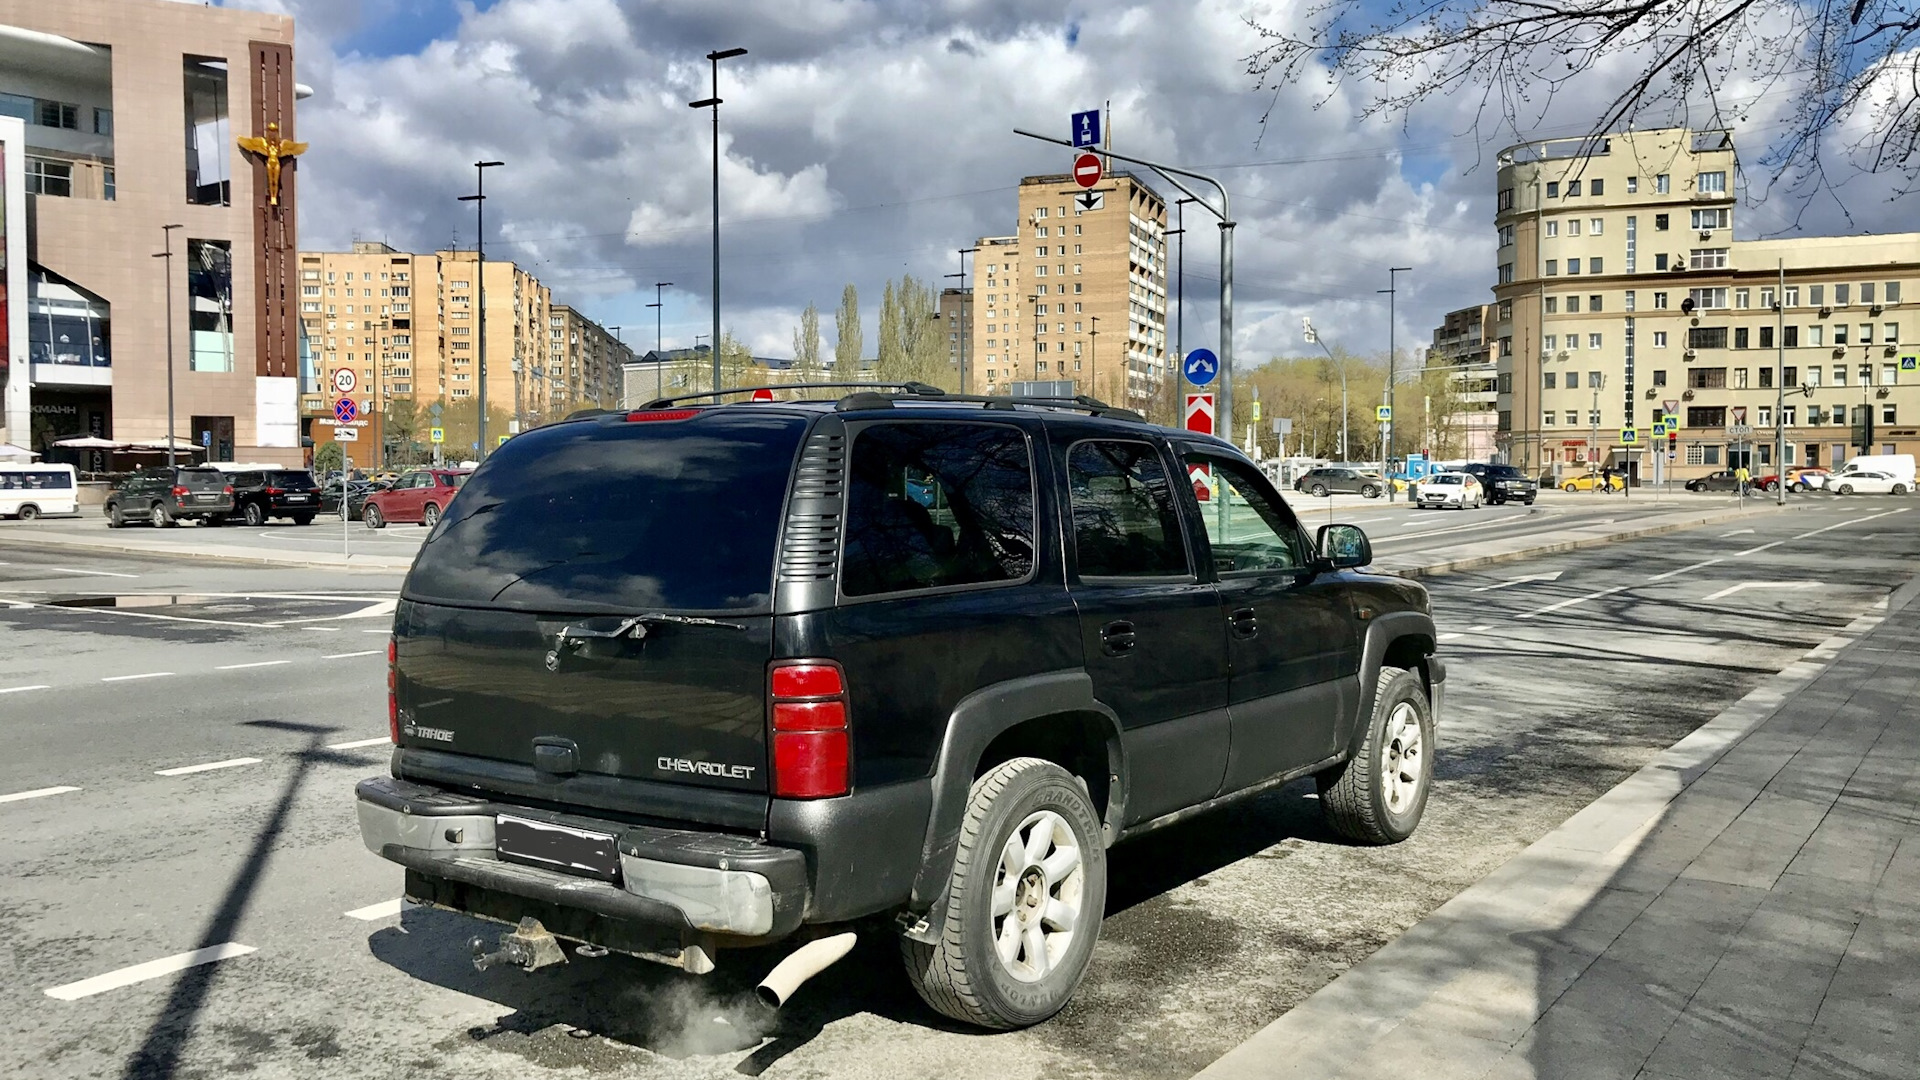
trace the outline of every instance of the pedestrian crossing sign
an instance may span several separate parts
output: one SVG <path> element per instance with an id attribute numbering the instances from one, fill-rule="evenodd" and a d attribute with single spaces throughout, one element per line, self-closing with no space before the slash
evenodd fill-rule
<path id="1" fill-rule="evenodd" d="M 1630 446 L 1637 445 L 1638 437 L 1637 429 L 1630 427 L 1625 427 L 1620 430 L 1620 443 L 1624 446 Z"/>
<path id="2" fill-rule="evenodd" d="M 445 440 L 444 427 L 432 427 L 430 430 L 430 439 L 433 444 L 442 444 Z"/>
<path id="3" fill-rule="evenodd" d="M 1920 371 L 1920 355 L 1909 354 L 1901 356 L 1899 364 L 1901 371 Z"/>
<path id="4" fill-rule="evenodd" d="M 1652 437 L 1659 438 L 1666 434 L 1666 425 L 1664 421 L 1660 421 L 1655 423 L 1652 428 Z"/>
<path id="5" fill-rule="evenodd" d="M 1392 410 L 1390 406 L 1382 405 L 1376 407 L 1376 421 L 1383 423 L 1390 422 L 1392 418 Z"/>

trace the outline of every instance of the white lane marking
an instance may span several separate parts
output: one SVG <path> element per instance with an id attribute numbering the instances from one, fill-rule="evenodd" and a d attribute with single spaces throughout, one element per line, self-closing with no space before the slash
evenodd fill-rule
<path id="1" fill-rule="evenodd" d="M 47 684 L 36 684 L 5 688 L 0 688 L 0 694 L 6 694 L 48 689 L 51 687 Z"/>
<path id="2" fill-rule="evenodd" d="M 1716 564 L 1724 561 L 1724 558 L 1713 558 L 1674 570 L 1651 576 L 1645 579 L 1649 582 L 1663 581 L 1682 574 Z"/>
<path id="3" fill-rule="evenodd" d="M 139 577 L 139 575 L 132 574 L 60 567 L 47 567 L 49 570 L 77 575 L 104 576 L 131 579 Z"/>
<path id="4" fill-rule="evenodd" d="M 418 906 L 403 899 L 393 899 L 345 912 L 344 916 L 364 921 L 375 921 L 391 917 Z"/>
<path id="5" fill-rule="evenodd" d="M 324 621 L 334 621 L 381 617 L 389 617 L 395 614 L 398 599 L 387 599 L 374 602 L 352 612 L 336 615 L 287 620 L 287 624 Z"/>
<path id="6" fill-rule="evenodd" d="M 234 670 L 284 665 L 294 663 L 290 660 L 271 660 L 230 665 L 217 666 L 215 670 Z"/>
<path id="7" fill-rule="evenodd" d="M 1721 538 L 1726 538 L 1739 535 L 1753 534 L 1757 531 L 1751 527 L 1744 529 L 1740 529 L 1721 534 Z"/>
<path id="8" fill-rule="evenodd" d="M 261 759 L 248 757 L 169 769 L 156 770 L 156 775 L 171 777 L 260 763 Z"/>
<path id="9" fill-rule="evenodd" d="M 371 634 L 384 634 L 391 635 L 391 628 L 381 628 L 379 629 L 364 629 L 360 632 Z"/>
<path id="10" fill-rule="evenodd" d="M 1820 587 L 1823 583 L 1808 581 L 1795 581 L 1793 582 L 1744 582 L 1721 590 L 1703 598 L 1702 603 L 1720 599 L 1748 589 L 1804 589 Z"/>
<path id="11" fill-rule="evenodd" d="M 1380 538 L 1380 543 L 1388 543 L 1477 529 L 1506 526 L 1515 523 L 1503 517 L 1496 519 L 1430 530 L 1426 532 L 1406 534 Z"/>
<path id="12" fill-rule="evenodd" d="M 309 631 L 328 632 L 339 632 L 340 628 L 336 627 L 306 626 L 301 628 Z"/>
<path id="13" fill-rule="evenodd" d="M 326 749 L 333 750 L 348 750 L 362 748 L 379 744 L 391 744 L 391 736 L 384 735 L 379 737 L 327 745 Z"/>
<path id="14" fill-rule="evenodd" d="M 0 795 L 0 803 L 19 801 L 61 794 L 81 790 L 78 786 L 57 786 L 45 788 Z"/>
<path id="15" fill-rule="evenodd" d="M 1465 636 L 1463 632 L 1451 632 L 1437 635 L 1437 640 L 1442 641 L 1446 641 L 1456 639 Z"/>
<path id="16" fill-rule="evenodd" d="M 1760 552 L 1768 550 L 1774 547 L 1780 546 L 1785 541 L 1775 541 L 1735 553 L 1734 558 L 1738 558 L 1756 554 Z"/>
<path id="17" fill-rule="evenodd" d="M 1475 592 L 1482 592 L 1495 590 L 1534 581 L 1557 581 L 1565 571 L 1555 571 L 1550 573 L 1526 576 L 1471 590 Z"/>
<path id="18" fill-rule="evenodd" d="M 44 991 L 47 996 L 66 1001 L 72 1001 L 202 965 L 255 952 L 255 947 L 228 942 L 120 969 L 76 982 L 50 988 Z"/>
<path id="19" fill-rule="evenodd" d="M 1618 586 L 1566 600 L 1519 615 L 1517 619 L 1528 619 L 1623 591 L 1630 586 Z"/>
<path id="20" fill-rule="evenodd" d="M 1839 523 L 1794 536 L 1793 539 L 1803 539 L 1824 533 L 1832 530 L 1881 518 L 1905 512 L 1911 508 L 1901 508 Z"/>
<path id="21" fill-rule="evenodd" d="M 196 618 L 103 607 L 76 607 L 64 605 L 30 603 L 23 601 L 13 601 L 10 605 L 17 608 L 24 607 L 67 612 L 97 614 L 211 625 L 231 626 L 254 629 L 265 629 L 274 628 L 279 624 Z"/>
<path id="22" fill-rule="evenodd" d="M 172 672 L 150 672 L 146 673 L 101 678 L 101 682 L 113 682 L 139 680 L 160 677 L 169 677 L 176 674 Z"/>
<path id="23" fill-rule="evenodd" d="M 1472 633 L 1476 633 L 1488 631 L 1494 628 L 1489 623 L 1468 628 L 1468 632 Z"/>
<path id="24" fill-rule="evenodd" d="M 324 655 L 321 659 L 331 659 L 350 658 L 366 656 L 380 655 L 383 650 L 367 650 L 345 653 Z"/>

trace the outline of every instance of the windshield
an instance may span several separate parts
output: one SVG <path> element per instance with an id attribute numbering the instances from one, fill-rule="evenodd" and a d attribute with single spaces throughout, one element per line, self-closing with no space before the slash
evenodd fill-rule
<path id="1" fill-rule="evenodd" d="M 1429 478 L 1428 482 L 1432 484 L 1441 485 L 1453 485 L 1458 486 L 1461 482 L 1461 478 L 1457 475 L 1437 475 Z"/>
<path id="2" fill-rule="evenodd" d="M 807 420 L 798 416 L 716 409 L 688 420 L 644 422 L 590 420 L 553 425 L 515 437 L 472 474 L 418 555 L 404 591 L 411 599 L 541 610 L 604 610 L 633 614 L 660 610 L 734 612 L 765 610 L 770 603 L 776 543 L 789 476 Z"/>

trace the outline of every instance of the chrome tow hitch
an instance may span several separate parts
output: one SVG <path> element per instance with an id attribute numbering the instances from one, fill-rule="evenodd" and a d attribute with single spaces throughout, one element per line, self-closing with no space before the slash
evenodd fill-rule
<path id="1" fill-rule="evenodd" d="M 515 929 L 499 936 L 496 950 L 488 951 L 486 938 L 477 936 L 469 942 L 476 970 L 483 971 L 498 964 L 517 966 L 528 972 L 568 961 L 557 939 L 535 918 L 527 917 L 522 919 Z"/>

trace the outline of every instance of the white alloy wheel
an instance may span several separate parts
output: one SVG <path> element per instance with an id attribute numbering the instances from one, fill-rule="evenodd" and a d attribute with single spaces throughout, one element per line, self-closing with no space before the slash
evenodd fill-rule
<path id="1" fill-rule="evenodd" d="M 1380 774 L 1383 797 L 1389 809 L 1398 814 L 1406 813 L 1420 793 L 1425 777 L 1425 746 L 1419 715 L 1410 703 L 1400 701 L 1387 718 Z"/>
<path id="2" fill-rule="evenodd" d="M 991 911 L 995 952 L 1008 973 L 1022 982 L 1035 982 L 1045 977 L 1072 945 L 1083 899 L 1085 876 L 1078 838 L 1064 818 L 1049 809 L 1031 813 L 1011 834 L 1002 849 L 993 887 Z"/>

